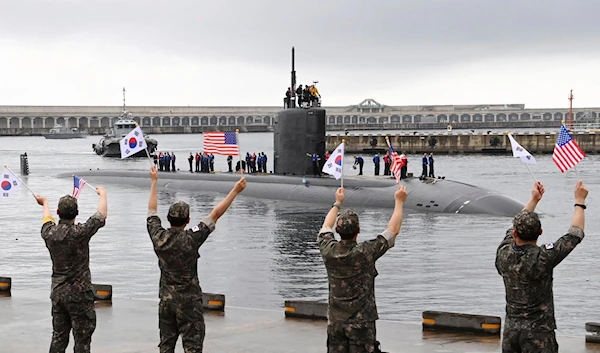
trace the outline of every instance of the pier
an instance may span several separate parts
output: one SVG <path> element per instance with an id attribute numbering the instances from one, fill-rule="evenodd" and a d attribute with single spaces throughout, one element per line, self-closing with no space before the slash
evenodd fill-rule
<path id="1" fill-rule="evenodd" d="M 456 128 L 470 129 L 475 128 L 545 128 L 558 127 L 563 119 L 570 125 L 569 108 L 526 108 L 524 104 L 433 105 L 386 105 L 371 99 L 366 99 L 359 103 L 342 106 L 323 106 L 327 111 L 326 124 L 329 131 L 339 130 L 445 129 L 449 123 Z M 156 134 L 165 133 L 200 133 L 204 131 L 235 131 L 236 128 L 243 132 L 262 131 L 269 131 L 275 123 L 276 114 L 284 108 L 280 106 L 232 107 L 198 106 L 126 106 L 134 119 L 148 133 Z M 118 119 L 123 110 L 123 106 L 0 106 L 0 135 L 39 135 L 59 124 L 85 131 L 92 135 L 101 134 Z M 600 107 L 573 108 L 572 121 L 578 123 L 597 120 L 600 116 Z"/>
<path id="2" fill-rule="evenodd" d="M 506 133 L 460 133 L 446 132 L 422 134 L 416 132 L 412 133 L 388 135 L 393 148 L 399 152 L 416 153 L 453 154 L 503 154 L 512 153 L 511 145 Z M 376 152 L 383 153 L 388 150 L 384 134 L 379 133 L 366 135 L 349 135 L 339 134 L 326 136 L 326 148 L 331 151 L 345 138 L 346 153 L 357 153 L 372 154 Z M 552 131 L 545 131 L 526 133 L 513 133 L 514 139 L 532 154 L 546 154 L 553 153 L 559 129 Z M 596 132 L 572 132 L 572 137 L 587 154 L 600 153 L 600 131 Z"/>
<path id="3" fill-rule="evenodd" d="M 224 312 L 205 311 L 205 319 L 207 328 L 204 349 L 208 352 L 246 353 L 250 352 L 271 353 L 321 353 L 326 351 L 326 320 L 285 318 L 284 308 L 271 310 L 226 307 Z M 97 327 L 92 339 L 92 351 L 99 353 L 134 353 L 156 352 L 159 340 L 158 319 L 158 300 L 148 300 L 113 298 L 112 304 L 96 303 Z M 3 315 L 0 324 L 3 339 L 0 352 L 40 352 L 48 350 L 52 332 L 51 304 L 46 293 L 12 290 L 12 297 L 0 298 L 0 311 Z M 501 352 L 501 340 L 499 336 L 481 336 L 470 334 L 446 333 L 423 331 L 420 324 L 378 320 L 377 325 L 377 337 L 385 352 L 427 353 L 438 352 Z M 561 351 L 576 353 L 600 352 L 600 344 L 586 343 L 584 337 L 570 337 L 558 336 Z M 175 352 L 182 352 L 180 338 Z M 72 337 L 67 351 L 72 351 L 73 343 Z"/>

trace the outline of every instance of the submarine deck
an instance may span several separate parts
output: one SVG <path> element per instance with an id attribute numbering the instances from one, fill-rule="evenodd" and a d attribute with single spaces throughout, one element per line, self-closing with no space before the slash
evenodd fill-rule
<path id="1" fill-rule="evenodd" d="M 224 313 L 207 311 L 205 317 L 207 330 L 204 347 L 206 352 L 218 352 L 239 353 L 243 352 L 280 353 L 294 352 L 313 353 L 326 351 L 326 320 L 289 319 L 284 317 L 284 311 L 240 308 L 227 306 Z M 92 352 L 129 353 L 156 352 L 159 338 L 158 323 L 158 300 L 126 299 L 114 298 L 111 306 L 97 304 L 97 327 L 92 339 Z M 0 330 L 2 341 L 0 352 L 47 352 L 52 334 L 50 308 L 50 300 L 39 292 L 13 291 L 12 297 L 0 298 Z M 486 337 L 462 334 L 423 332 L 420 325 L 379 320 L 377 324 L 377 335 L 384 352 L 430 353 L 435 352 L 501 352 L 500 337 Z M 584 337 L 578 338 L 558 336 L 561 351 L 576 353 L 600 352 L 600 344 L 586 344 Z M 183 352 L 179 339 L 176 352 Z M 71 337 L 68 351 L 72 351 L 73 343 Z"/>

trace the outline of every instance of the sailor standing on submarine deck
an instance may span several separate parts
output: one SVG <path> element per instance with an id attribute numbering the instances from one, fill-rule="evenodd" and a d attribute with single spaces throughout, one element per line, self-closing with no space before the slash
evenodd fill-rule
<path id="1" fill-rule="evenodd" d="M 375 352 L 376 343 L 376 327 L 375 322 L 378 318 L 374 289 L 374 280 L 378 273 L 374 263 L 393 246 L 400 229 L 403 217 L 403 204 L 407 197 L 405 186 L 400 186 L 394 195 L 395 207 L 387 228 L 374 239 L 357 243 L 357 237 L 360 231 L 358 215 L 349 209 L 338 212 L 345 198 L 344 189 L 339 187 L 335 196 L 336 201 L 327 215 L 317 238 L 318 245 L 327 271 L 329 286 L 327 339 L 328 353 L 354 353 Z M 333 227 L 335 223 L 335 232 L 340 233 L 341 241 L 335 240 Z"/>
<path id="2" fill-rule="evenodd" d="M 205 326 L 203 314 L 202 291 L 198 281 L 197 262 L 199 257 L 198 250 L 215 228 L 215 224 L 226 211 L 236 197 L 246 186 L 245 178 L 241 178 L 235 185 L 229 194 L 213 209 L 211 213 L 191 229 L 185 230 L 185 226 L 189 223 L 189 204 L 179 201 L 170 206 L 167 217 L 171 228 L 163 229 L 157 210 L 157 188 L 158 174 L 155 168 L 150 168 L 151 186 L 148 208 L 147 229 L 157 256 L 161 273 L 159 291 L 160 302 L 159 307 L 160 353 L 173 353 L 179 335 L 181 335 L 184 351 L 188 353 L 201 353 L 203 349 L 203 343 L 205 335 Z"/>

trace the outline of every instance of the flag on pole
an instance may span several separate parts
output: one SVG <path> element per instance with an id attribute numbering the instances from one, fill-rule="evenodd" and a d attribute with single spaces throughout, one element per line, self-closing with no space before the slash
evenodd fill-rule
<path id="1" fill-rule="evenodd" d="M 390 171 L 396 178 L 396 183 L 398 184 L 400 180 L 401 174 L 401 170 L 402 162 L 401 158 L 392 146 L 391 143 L 387 137 L 386 139 L 390 153 Z"/>
<path id="2" fill-rule="evenodd" d="M 3 173 L 2 179 L 0 182 L 0 190 L 1 188 L 0 198 L 10 198 L 11 194 L 17 191 L 20 187 L 20 181 L 9 169 L 5 167 Z"/>
<path id="3" fill-rule="evenodd" d="M 121 154 L 121 158 L 123 159 L 133 155 L 142 150 L 146 149 L 146 142 L 144 138 L 143 133 L 140 127 L 137 126 L 121 140 L 121 144 L 120 148 Z"/>
<path id="4" fill-rule="evenodd" d="M 325 163 L 322 169 L 323 172 L 334 176 L 337 180 L 341 178 L 343 174 L 343 169 L 344 147 L 343 141 L 333 152 Z"/>
<path id="5" fill-rule="evenodd" d="M 74 186 L 72 196 L 76 198 L 78 198 L 78 197 L 81 192 L 83 188 L 87 183 L 85 180 L 75 175 L 74 176 Z"/>
<path id="6" fill-rule="evenodd" d="M 585 157 L 585 153 L 572 138 L 564 124 L 562 124 L 560 130 L 554 150 L 552 158 L 553 161 L 562 173 L 574 166 Z"/>
<path id="7" fill-rule="evenodd" d="M 239 155 L 239 149 L 237 136 L 237 132 L 204 132 L 203 135 L 204 138 L 203 145 L 204 152 L 214 154 L 237 156 Z"/>
<path id="8" fill-rule="evenodd" d="M 512 134 L 508 133 L 509 141 L 510 139 L 513 155 L 513 157 L 518 157 L 526 164 L 536 164 L 536 161 L 534 157 L 516 141 L 512 135 Z"/>

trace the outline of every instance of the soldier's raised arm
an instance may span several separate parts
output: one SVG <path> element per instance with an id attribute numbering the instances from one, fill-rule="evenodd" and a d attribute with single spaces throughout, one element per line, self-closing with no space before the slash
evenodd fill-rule
<path id="1" fill-rule="evenodd" d="M 530 199 L 523 209 L 532 212 L 534 212 L 539 202 L 542 198 L 545 191 L 544 185 L 540 182 L 536 181 L 533 185 L 531 193 L 531 197 Z M 507 244 L 511 243 L 513 241 L 514 227 L 515 226 L 511 225 L 506 232 L 505 237 L 499 246 L 498 250 Z"/>
<path id="2" fill-rule="evenodd" d="M 540 256 L 543 261 L 544 265 L 551 268 L 555 267 L 567 257 L 584 238 L 585 205 L 585 201 L 588 194 L 588 191 L 580 180 L 575 186 L 574 196 L 575 200 L 574 213 L 568 232 L 560 238 L 555 243 L 548 243 L 541 247 L 543 250 Z"/>
<path id="3" fill-rule="evenodd" d="M 101 186 L 100 186 L 96 188 L 96 190 L 97 194 L 101 197 L 100 198 L 97 211 L 102 214 L 106 219 L 107 217 L 107 197 L 105 189 Z"/>
<path id="4" fill-rule="evenodd" d="M 246 180 L 243 176 L 234 186 L 230 192 L 212 211 L 209 216 L 212 220 L 216 223 L 221 216 L 225 213 L 232 203 L 236 196 L 244 190 L 246 186 Z"/>

